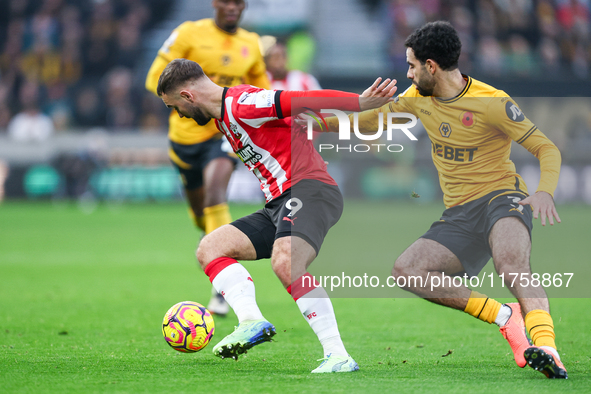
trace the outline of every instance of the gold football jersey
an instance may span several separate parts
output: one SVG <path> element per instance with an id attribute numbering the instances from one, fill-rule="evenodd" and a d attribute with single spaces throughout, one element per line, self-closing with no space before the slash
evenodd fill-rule
<path id="1" fill-rule="evenodd" d="M 229 87 L 245 83 L 267 89 L 271 87 L 267 76 L 258 35 L 240 28 L 233 35 L 218 28 L 213 19 L 201 19 L 203 20 L 185 22 L 175 29 L 160 49 L 149 71 L 146 81 L 146 88 L 156 94 L 157 85 L 160 75 L 168 63 L 177 58 L 184 58 L 197 62 L 203 69 L 206 75 L 220 86 Z M 192 119 L 179 117 L 174 109 L 169 116 L 169 137 L 172 142 L 187 145 L 196 144 L 207 140 L 219 133 L 212 119 L 206 126 L 200 126 Z"/>
<path id="2" fill-rule="evenodd" d="M 359 130 L 373 132 L 378 129 L 378 113 L 384 113 L 384 131 L 387 126 L 387 112 L 410 113 L 420 119 L 427 132 L 432 144 L 432 158 L 439 175 L 440 186 L 444 194 L 444 202 L 447 208 L 477 199 L 491 192 L 499 190 L 516 190 L 527 193 L 526 185 L 516 171 L 514 163 L 510 159 L 511 139 L 525 147 L 540 160 L 542 174 L 538 190 L 553 194 L 557 184 L 560 168 L 560 153 L 553 143 L 526 117 L 514 101 L 504 92 L 467 76 L 463 76 L 467 82 L 463 91 L 456 97 L 449 99 L 421 96 L 414 85 L 410 87 L 393 101 L 376 110 L 366 111 L 359 115 Z M 335 118 L 326 118 L 330 131 L 338 131 L 338 123 Z M 353 119 L 350 115 L 350 122 L 353 126 Z"/>

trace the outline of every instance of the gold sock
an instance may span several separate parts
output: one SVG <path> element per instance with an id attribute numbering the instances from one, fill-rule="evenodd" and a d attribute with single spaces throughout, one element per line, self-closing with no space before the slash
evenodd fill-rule
<path id="1" fill-rule="evenodd" d="M 463 311 L 479 319 L 490 323 L 494 322 L 501 308 L 502 304 L 495 300 L 477 292 L 472 291 L 466 307 Z"/>
<path id="2" fill-rule="evenodd" d="M 220 227 L 231 222 L 232 221 L 231 216 L 229 211 L 229 207 L 227 203 L 224 203 L 213 206 L 203 208 L 205 227 L 205 233 L 208 234 Z"/>
<path id="3" fill-rule="evenodd" d="M 529 312 L 524 318 L 527 331 L 531 338 L 534 345 L 537 346 L 549 346 L 556 349 L 554 327 L 552 318 L 547 311 L 537 309 Z"/>
<path id="4" fill-rule="evenodd" d="M 196 216 L 192 208 L 189 207 L 188 210 L 189 216 L 192 220 L 194 222 L 195 226 L 204 231 L 205 231 L 205 221 L 203 216 Z"/>

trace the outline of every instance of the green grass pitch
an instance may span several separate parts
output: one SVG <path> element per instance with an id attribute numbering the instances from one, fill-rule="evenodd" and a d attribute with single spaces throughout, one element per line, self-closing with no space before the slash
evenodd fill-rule
<path id="1" fill-rule="evenodd" d="M 515 365 L 509 348 L 496 328 L 462 313 L 412 298 L 333 299 L 343 341 L 362 369 L 352 374 L 310 375 L 322 354 L 321 347 L 295 305 L 274 276 L 268 261 L 245 263 L 257 286 L 257 297 L 263 313 L 279 330 L 275 341 L 254 348 L 237 362 L 217 359 L 211 354 L 212 344 L 197 354 L 181 354 L 168 347 L 161 336 L 161 320 L 168 307 L 187 299 L 207 304 L 211 284 L 195 263 L 194 252 L 198 239 L 182 203 L 156 204 L 99 205 L 95 211 L 85 213 L 74 204 L 30 203 L 8 203 L 0 204 L 0 392 L 169 392 L 302 393 L 477 392 L 532 393 L 591 392 L 591 303 L 589 299 L 555 299 L 551 301 L 558 346 L 569 373 L 568 381 L 551 381 L 529 368 L 521 369 Z M 334 241 L 360 246 L 347 256 L 364 264 L 376 259 L 389 270 L 397 254 L 423 233 L 442 211 L 442 206 L 392 203 L 366 204 L 347 202 L 344 219 L 332 230 L 318 260 L 336 259 Z M 566 206 L 558 208 L 564 223 L 544 230 L 536 223 L 532 264 L 560 265 L 564 261 L 578 260 L 588 265 L 590 206 Z M 372 230 L 382 235 L 362 243 L 353 218 L 368 215 L 391 217 L 376 224 Z M 216 319 L 215 343 L 234 329 L 235 315 Z M 255 210 L 251 206 L 232 206 L 234 218 Z M 363 248 L 372 248 L 382 252 L 365 252 Z"/>

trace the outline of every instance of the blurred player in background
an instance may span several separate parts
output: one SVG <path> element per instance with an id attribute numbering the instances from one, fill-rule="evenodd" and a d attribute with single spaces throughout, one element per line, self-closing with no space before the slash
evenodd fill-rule
<path id="1" fill-rule="evenodd" d="M 160 49 L 147 75 L 146 88 L 157 95 L 158 78 L 168 63 L 177 58 L 186 58 L 199 63 L 208 77 L 221 86 L 233 86 L 246 83 L 266 89 L 270 87 L 266 72 L 258 35 L 237 27 L 246 5 L 245 0 L 213 0 L 214 19 L 205 19 L 185 22 L 175 29 Z M 169 116 L 169 157 L 180 173 L 185 189 L 186 197 L 190 206 L 190 212 L 196 226 L 208 234 L 217 228 L 232 222 L 226 197 L 227 187 L 237 160 L 228 142 L 218 131 L 213 121 L 203 125 L 196 124 L 192 119 L 179 117 L 174 109 Z M 207 306 L 210 311 L 219 315 L 226 315 L 229 308 L 223 297 L 212 289 L 212 298 Z"/>
<path id="2" fill-rule="evenodd" d="M 393 112 L 410 113 L 420 118 L 432 142 L 432 159 L 438 171 L 446 209 L 440 219 L 396 260 L 392 276 L 406 278 L 407 290 L 433 302 L 463 311 L 483 321 L 497 324 L 513 350 L 515 361 L 521 368 L 527 364 L 551 378 L 567 378 L 567 373 L 556 350 L 555 337 L 547 296 L 542 286 L 522 285 L 521 280 L 512 287 L 512 279 L 517 275 L 533 279 L 530 263 L 532 216 L 537 219 L 541 213 L 541 224 L 560 222 L 553 200 L 553 193 L 557 185 L 562 157 L 556 147 L 521 111 L 507 94 L 461 73 L 457 67 L 462 45 L 456 31 L 449 22 L 431 22 L 417 30 L 406 39 L 408 70 L 407 75 L 413 85 L 390 103 L 377 110 L 359 114 L 359 129 L 375 132 L 378 127 L 378 114 Z M 465 286 L 457 287 L 451 285 L 451 276 L 466 274 L 476 276 L 492 256 L 497 274 L 504 274 L 505 284 L 520 303 L 502 304 Z M 516 141 L 539 159 L 541 171 L 540 181 L 537 192 L 530 196 L 510 157 L 511 140 Z M 445 275 L 444 285 L 432 289 L 419 286 L 408 278 L 417 277 L 425 278 Z M 329 130 L 338 131 L 338 123 L 335 118 L 326 118 Z M 533 342 L 531 347 L 524 330 L 524 325 Z"/>
<path id="3" fill-rule="evenodd" d="M 297 70 L 287 70 L 288 58 L 286 45 L 268 36 L 264 37 L 265 38 L 269 37 L 273 42 L 271 46 L 265 50 L 265 56 L 264 58 L 272 88 L 276 90 L 298 90 L 302 91 L 313 90 L 320 90 L 321 88 L 316 78 L 310 74 Z"/>
<path id="4" fill-rule="evenodd" d="M 218 128 L 228 139 L 233 149 L 248 168 L 259 180 L 267 201 L 265 208 L 219 228 L 203 238 L 197 251 L 197 258 L 216 289 L 223 295 L 238 317 L 239 324 L 235 331 L 220 341 L 213 349 L 214 354 L 222 358 L 236 358 L 252 347 L 269 340 L 275 333 L 275 327 L 264 318 L 256 302 L 254 283 L 249 273 L 237 260 L 255 260 L 270 258 L 273 270 L 296 303 L 323 346 L 324 360 L 312 373 L 351 372 L 358 369 L 358 365 L 347 352 L 342 342 L 331 302 L 325 290 L 314 282 L 307 269 L 317 255 L 328 231 L 340 218 L 343 207 L 342 196 L 338 187 L 326 170 L 326 165 L 310 141 L 303 126 L 292 125 L 291 117 L 310 109 L 317 112 L 324 107 L 355 111 L 365 108 L 376 108 L 389 100 L 396 90 L 395 81 L 386 80 L 379 86 L 379 79 L 361 96 L 377 98 L 362 100 L 355 94 L 329 90 L 315 91 L 279 91 L 262 89 L 248 85 L 224 88 L 212 82 L 195 62 L 178 58 L 167 66 L 160 77 L 157 90 L 164 103 L 178 112 L 179 116 L 191 118 L 200 124 L 207 124 L 213 117 Z M 310 98 L 304 103 L 296 104 L 293 99 Z"/>

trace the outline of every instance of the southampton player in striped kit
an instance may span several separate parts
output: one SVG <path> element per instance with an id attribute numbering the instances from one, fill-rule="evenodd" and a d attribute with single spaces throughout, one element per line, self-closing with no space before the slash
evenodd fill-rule
<path id="1" fill-rule="evenodd" d="M 236 260 L 256 260 L 270 257 L 274 272 L 291 295 L 323 346 L 324 360 L 312 373 L 339 372 L 350 372 L 358 369 L 358 365 L 347 352 L 340 337 L 332 305 L 325 290 L 312 283 L 306 269 L 316 256 L 328 231 L 339 220 L 343 206 L 342 196 L 335 182 L 326 171 L 326 165 L 309 140 L 303 126 L 293 125 L 291 117 L 310 109 L 335 108 L 352 111 L 379 107 L 389 100 L 396 90 L 395 81 L 386 80 L 380 86 L 379 79 L 360 97 L 371 97 L 360 102 L 359 95 L 335 91 L 282 91 L 266 90 L 248 85 L 224 88 L 212 82 L 197 63 L 184 59 L 176 59 L 166 67 L 159 79 L 158 94 L 167 106 L 176 110 L 180 116 L 194 119 L 199 124 L 204 124 L 213 118 L 218 128 L 227 138 L 236 154 L 259 180 L 267 201 L 265 208 L 219 228 L 204 238 L 198 247 L 197 258 L 216 290 L 220 292 L 236 313 L 240 324 L 235 331 L 215 346 L 213 351 L 216 356 L 235 359 L 253 346 L 268 340 L 275 334 L 275 327 L 264 318 L 255 300 L 255 287 L 249 272 Z M 306 108 L 296 105 L 297 98 L 307 98 Z"/>
<path id="2" fill-rule="evenodd" d="M 246 6 L 245 0 L 213 0 L 214 18 L 184 22 L 174 30 L 160 49 L 146 77 L 146 88 L 156 94 L 158 78 L 168 63 L 176 58 L 186 58 L 202 64 L 205 74 L 221 86 L 234 86 L 246 83 L 265 88 L 271 87 L 267 78 L 258 35 L 238 27 L 239 20 Z M 181 176 L 189 206 L 189 211 L 197 227 L 207 234 L 219 227 L 232 221 L 226 198 L 226 190 L 237 160 L 224 138 L 218 131 L 213 121 L 200 126 L 190 119 L 178 117 L 172 110 L 169 119 L 169 157 Z M 212 312 L 223 316 L 230 310 L 222 296 L 214 292 L 207 308 Z"/>

